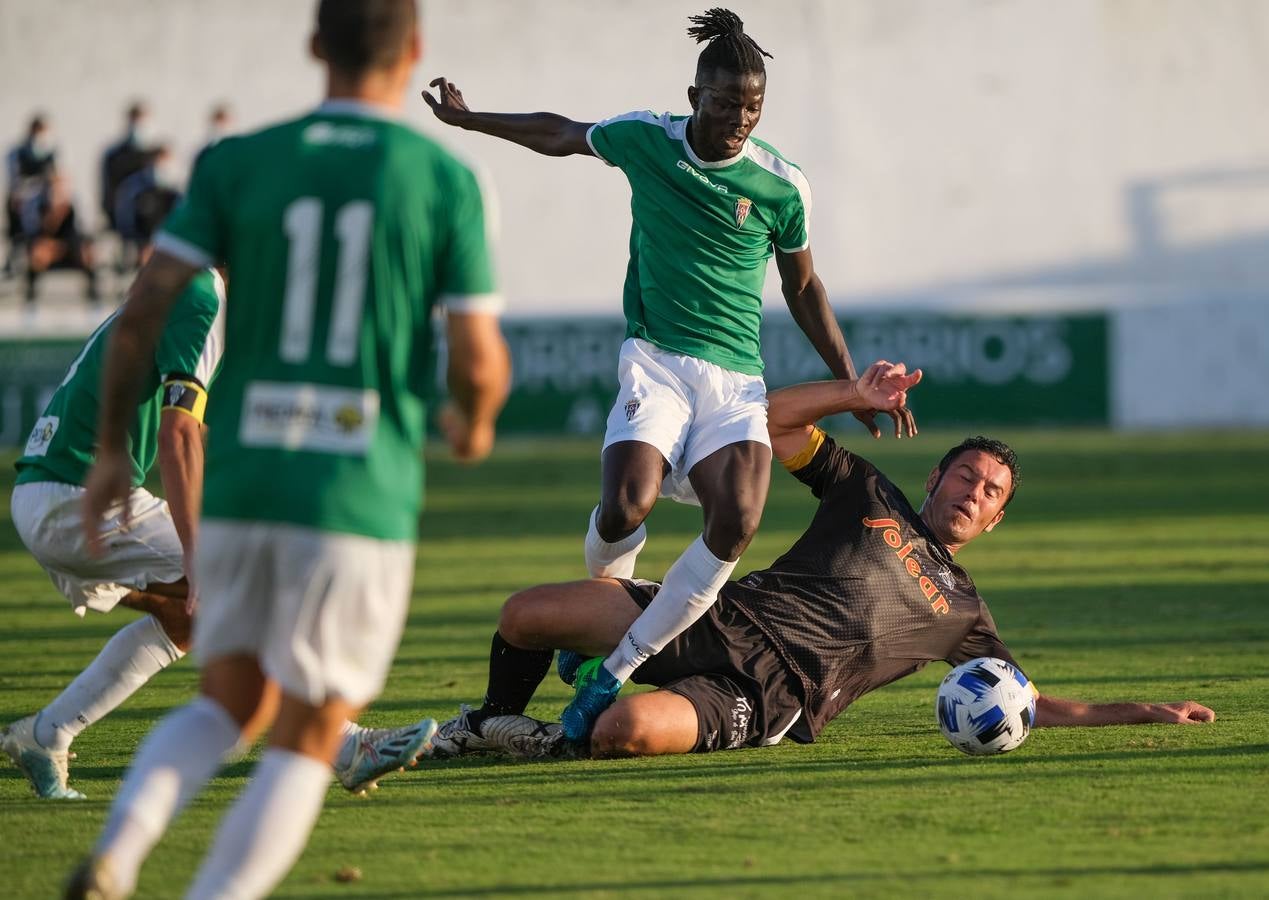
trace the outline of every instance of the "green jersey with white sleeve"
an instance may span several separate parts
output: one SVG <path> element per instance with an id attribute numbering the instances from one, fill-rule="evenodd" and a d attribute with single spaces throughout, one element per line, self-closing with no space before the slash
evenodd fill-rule
<path id="1" fill-rule="evenodd" d="M 809 247 L 810 186 L 801 171 L 769 145 L 750 137 L 736 157 L 711 163 L 697 158 L 687 139 L 688 117 L 642 111 L 625 114 L 594 124 L 587 132 L 588 145 L 600 159 L 623 170 L 632 190 L 630 256 L 624 290 L 627 337 L 638 337 L 668 351 L 708 361 L 730 370 L 757 376 L 763 371 L 759 336 L 763 283 L 772 247 L 789 254 Z"/>
<path id="2" fill-rule="evenodd" d="M 165 382 L 193 381 L 206 391 L 220 367 L 224 342 L 225 285 L 213 270 L 199 272 L 175 302 L 156 347 L 155 358 L 146 376 L 135 420 L 130 430 L 128 451 L 132 462 L 132 484 L 140 486 L 155 463 Z M 82 486 L 94 460 L 99 407 L 99 385 L 111 331 L 119 311 L 115 312 L 96 329 L 77 355 L 34 426 L 21 458 L 17 459 L 17 484 L 50 481 Z"/>
<path id="3" fill-rule="evenodd" d="M 487 215 L 475 174 L 438 145 L 371 105 L 329 100 L 310 114 L 214 146 L 197 164 L 186 197 L 163 226 L 156 248 L 198 266 L 223 261 L 229 270 L 225 363 L 208 416 L 209 434 L 203 510 L 207 518 L 277 522 L 392 541 L 415 538 L 422 499 L 425 394 L 434 373 L 433 314 L 439 306 L 459 311 L 498 310 L 486 233 Z"/>

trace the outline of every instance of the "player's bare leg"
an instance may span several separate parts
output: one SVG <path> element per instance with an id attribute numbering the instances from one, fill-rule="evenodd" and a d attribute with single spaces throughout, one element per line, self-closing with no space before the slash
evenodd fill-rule
<path id="1" fill-rule="evenodd" d="M 585 555 L 587 570 L 591 577 L 629 578 L 633 576 L 638 555 L 646 542 L 646 529 L 643 523 L 658 499 L 661 485 L 671 468 L 659 449 L 646 442 L 629 440 L 613 443 L 602 452 L 601 502 L 592 512 L 585 541 Z M 559 676 L 568 684 L 573 684 L 577 670 L 585 657 L 571 649 L 560 652 L 557 662 Z"/>
<path id="2" fill-rule="evenodd" d="M 209 660 L 203 670 L 200 697 L 167 715 L 144 741 L 113 804 L 107 823 L 90 861 L 75 876 L 100 880 L 107 879 L 123 896 L 133 891 L 142 862 L 176 815 L 236 750 L 243 748 L 273 719 L 277 706 L 277 691 L 252 655 L 236 655 Z"/>
<path id="3" fill-rule="evenodd" d="M 770 447 L 757 442 L 747 441 L 725 446 L 699 462 L 689 473 L 689 479 L 701 503 L 704 516 L 703 540 L 710 552 L 719 559 L 735 562 L 749 545 L 759 525 L 769 489 L 771 458 Z"/>
<path id="4" fill-rule="evenodd" d="M 184 653 L 189 649 L 192 622 L 192 616 L 186 607 L 188 595 L 188 583 L 184 579 L 174 584 L 151 584 L 146 591 L 133 591 L 119 601 L 119 605 L 148 614 L 155 619 L 172 642 Z"/>
<path id="5" fill-rule="evenodd" d="M 624 682 L 642 662 L 659 651 L 669 640 L 689 627 L 715 600 L 718 592 L 756 531 L 768 490 L 771 458 L 769 448 L 757 442 L 746 441 L 725 446 L 697 463 L 689 473 L 689 479 L 703 508 L 704 531 L 667 572 L 660 591 L 603 666 L 619 681 Z"/>
<path id="6" fill-rule="evenodd" d="M 713 603 L 757 529 L 768 488 L 771 456 L 769 447 L 755 441 L 741 441 L 721 448 L 694 465 L 688 476 L 704 511 L 705 531 L 678 559 L 666 574 L 660 591 L 601 665 L 583 664 L 577 671 L 574 698 L 561 717 L 565 736 L 578 743 L 587 737 L 598 716 L 615 698 L 621 686 L 643 662 L 661 650 L 667 643 L 697 620 Z"/>
<path id="7" fill-rule="evenodd" d="M 640 608 L 623 586 L 614 579 L 589 580 L 536 586 L 513 595 L 504 606 L 499 620 L 498 631 L 511 646 L 527 650 L 546 650 L 565 648 L 590 656 L 604 655 L 611 651 L 640 612 Z"/>
<path id="8" fill-rule="evenodd" d="M 0 739 L 0 745 L 28 777 L 37 795 L 49 799 L 83 799 L 83 795 L 67 785 L 69 748 L 76 737 L 131 696 L 155 674 L 183 657 L 188 647 L 190 618 L 184 609 L 186 586 L 184 582 L 153 586 L 145 592 L 132 591 L 119 601 L 121 605 L 151 614 L 126 625 L 111 638 L 89 665 L 52 701 L 39 712 L 9 725 Z"/>
<path id="9" fill-rule="evenodd" d="M 540 723 L 522 715 L 550 667 L 554 647 L 582 658 L 608 654 L 641 611 L 624 587 L 615 579 L 596 579 L 533 587 L 512 596 L 503 607 L 498 629 L 491 642 L 488 683 L 482 704 L 478 709 L 463 707 L 459 715 L 441 725 L 433 742 L 433 756 L 446 757 L 488 750 L 507 749 L 507 741 L 518 736 L 530 741 L 542 738 Z M 502 728 L 495 735 L 484 728 L 486 721 L 501 717 Z"/>
<path id="10" fill-rule="evenodd" d="M 266 749 L 248 785 L 223 820 L 214 843 L 197 874 L 188 896 L 194 900 L 234 896 L 265 896 L 285 876 L 304 847 L 322 806 L 345 722 L 358 713 L 359 707 L 334 696 L 315 706 L 285 693 Z"/>
<path id="11" fill-rule="evenodd" d="M 591 735 L 590 746 L 592 757 L 640 756 L 690 753 L 697 744 L 699 730 L 697 713 L 692 703 L 680 695 L 665 689 L 621 698 L 600 716 Z"/>
<path id="12" fill-rule="evenodd" d="M 656 502 L 669 465 L 659 450 L 651 444 L 639 441 L 621 441 L 611 445 L 604 451 L 602 459 L 601 501 L 592 513 L 585 544 L 587 570 L 592 577 L 629 577 L 633 575 L 636 558 L 647 538 L 643 523 Z"/>

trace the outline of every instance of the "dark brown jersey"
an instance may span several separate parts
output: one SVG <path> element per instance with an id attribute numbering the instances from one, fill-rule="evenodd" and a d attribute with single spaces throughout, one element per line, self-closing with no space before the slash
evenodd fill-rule
<path id="1" fill-rule="evenodd" d="M 900 490 L 874 466 L 817 432 L 821 443 L 809 462 L 792 472 L 821 501 L 811 525 L 792 547 L 769 567 L 727 584 L 721 594 L 757 625 L 804 687 L 805 715 L 790 736 L 808 741 L 859 696 L 911 673 L 936 659 L 955 664 L 980 656 L 993 656 L 1013 662 L 973 581 L 927 527 Z"/>

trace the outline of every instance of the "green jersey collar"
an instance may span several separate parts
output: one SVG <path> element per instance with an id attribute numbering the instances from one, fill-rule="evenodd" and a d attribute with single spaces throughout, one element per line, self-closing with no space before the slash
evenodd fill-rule
<path id="1" fill-rule="evenodd" d="M 351 116 L 395 121 L 401 118 L 395 110 L 362 101 L 338 98 L 340 99 L 326 99 L 315 110 L 316 114 L 346 115 Z"/>
<path id="2" fill-rule="evenodd" d="M 715 161 L 705 161 L 699 158 L 693 150 L 687 137 L 687 128 L 690 117 L 671 121 L 667 130 L 671 137 L 676 138 L 681 142 L 689 158 L 694 165 L 701 168 L 716 169 L 728 167 L 741 162 L 748 156 L 751 141 L 747 138 L 736 155 L 727 159 Z"/>

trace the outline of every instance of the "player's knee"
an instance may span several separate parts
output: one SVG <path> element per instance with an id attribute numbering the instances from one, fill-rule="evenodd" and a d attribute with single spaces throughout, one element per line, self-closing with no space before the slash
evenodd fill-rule
<path id="1" fill-rule="evenodd" d="M 174 617 L 170 620 L 160 619 L 159 624 L 168 638 L 183 654 L 189 651 L 191 640 L 192 624 L 189 616 L 182 618 Z"/>
<path id="2" fill-rule="evenodd" d="M 636 485 L 625 485 L 612 497 L 603 497 L 596 519 L 596 528 L 603 540 L 614 543 L 634 532 L 646 518 L 655 504 L 659 488 L 654 485 L 649 490 Z"/>
<path id="3" fill-rule="evenodd" d="M 535 587 L 518 592 L 510 597 L 503 606 L 498 623 L 498 631 L 503 639 L 514 646 L 528 646 L 534 643 L 541 630 L 541 605 L 543 597 L 543 587 Z"/>
<path id="4" fill-rule="evenodd" d="M 148 608 L 148 612 L 152 615 L 168 638 L 181 652 L 188 652 L 191 640 L 192 626 L 192 615 L 186 610 L 185 599 L 160 596 L 153 596 L 153 601 Z"/>
<path id="5" fill-rule="evenodd" d="M 713 516 L 706 524 L 704 535 L 705 543 L 713 554 L 723 560 L 737 560 L 751 542 L 759 526 L 761 514 L 760 510 L 732 510 L 727 515 Z"/>
<path id="6" fill-rule="evenodd" d="M 656 723 L 653 717 L 641 713 L 637 704 L 622 699 L 606 711 L 597 722 L 591 736 L 591 753 L 596 757 L 629 756 L 648 755 L 656 752 Z"/>

